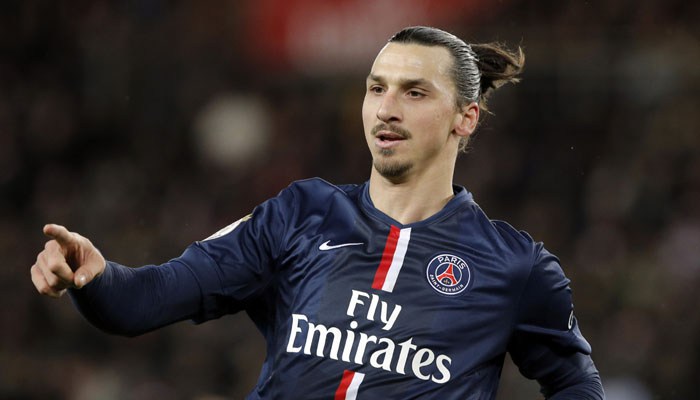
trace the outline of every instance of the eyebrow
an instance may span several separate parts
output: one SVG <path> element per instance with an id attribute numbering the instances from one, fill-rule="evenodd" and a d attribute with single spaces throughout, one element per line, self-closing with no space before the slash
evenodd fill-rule
<path id="1" fill-rule="evenodd" d="M 433 87 L 432 83 L 425 79 L 421 78 L 411 79 L 407 79 L 403 78 L 399 80 L 399 86 L 404 88 L 418 86 L 424 86 Z M 386 84 L 386 80 L 384 77 L 376 75 L 370 73 L 367 78 L 367 81 L 372 81 L 377 82 L 381 84 Z"/>

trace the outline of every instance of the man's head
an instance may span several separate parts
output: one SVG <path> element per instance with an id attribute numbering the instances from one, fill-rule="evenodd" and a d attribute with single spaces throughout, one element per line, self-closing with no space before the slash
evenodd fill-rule
<path id="1" fill-rule="evenodd" d="M 515 55 L 495 44 L 477 45 L 468 45 L 454 35 L 435 28 L 423 27 L 409 27 L 395 34 L 377 56 L 367 80 L 367 91 L 363 108 L 363 118 L 367 140 L 374 159 L 374 168 L 383 176 L 393 179 L 401 178 L 415 167 L 423 168 L 453 168 L 457 151 L 465 149 L 469 138 L 478 124 L 480 108 L 485 109 L 485 98 L 491 91 L 504 83 L 517 81 L 516 75 L 522 68 L 522 52 Z"/>
<path id="2" fill-rule="evenodd" d="M 366 138 L 374 160 L 374 169 L 387 179 L 404 180 L 407 173 L 422 172 L 431 169 L 435 171 L 449 169 L 449 158 L 456 158 L 458 143 L 461 137 L 466 137 L 475 129 L 478 118 L 478 106 L 473 102 L 462 111 L 456 107 L 456 90 L 451 76 L 452 60 L 450 53 L 442 47 L 390 42 L 380 51 L 367 78 L 367 90 L 363 106 L 363 119 Z"/>
<path id="3" fill-rule="evenodd" d="M 456 88 L 456 106 L 460 108 L 469 103 L 478 101 L 480 93 L 480 72 L 477 63 L 477 56 L 469 45 L 451 33 L 436 28 L 417 26 L 403 29 L 389 39 L 389 43 L 416 44 L 431 47 L 442 47 L 449 51 L 452 61 L 452 65 L 449 72 Z"/>

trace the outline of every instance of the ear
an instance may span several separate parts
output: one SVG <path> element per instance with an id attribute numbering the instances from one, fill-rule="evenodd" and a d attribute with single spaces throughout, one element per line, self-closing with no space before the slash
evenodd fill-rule
<path id="1" fill-rule="evenodd" d="M 456 116 L 453 131 L 458 137 L 468 137 L 475 131 L 478 124 L 480 108 L 476 102 L 472 102 L 461 107 L 460 113 Z"/>

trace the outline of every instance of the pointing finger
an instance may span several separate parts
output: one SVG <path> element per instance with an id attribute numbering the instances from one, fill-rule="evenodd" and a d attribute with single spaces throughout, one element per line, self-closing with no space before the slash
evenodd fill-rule
<path id="1" fill-rule="evenodd" d="M 44 234 L 50 237 L 55 240 L 63 247 L 69 246 L 75 242 L 75 238 L 64 226 L 53 224 L 46 224 L 43 229 Z"/>

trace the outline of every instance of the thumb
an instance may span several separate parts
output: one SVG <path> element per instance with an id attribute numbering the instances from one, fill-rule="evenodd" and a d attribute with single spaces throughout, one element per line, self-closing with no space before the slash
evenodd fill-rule
<path id="1" fill-rule="evenodd" d="M 89 278 L 87 274 L 84 270 L 86 268 L 81 268 L 76 271 L 75 271 L 73 284 L 75 288 L 80 289 L 82 288 L 93 279 Z"/>
<path id="2" fill-rule="evenodd" d="M 80 267 L 74 272 L 74 276 L 73 283 L 75 288 L 80 289 L 89 283 L 104 270 L 104 266 L 99 265 L 99 261 L 95 261 L 84 264 Z"/>
<path id="3" fill-rule="evenodd" d="M 64 226 L 53 224 L 46 224 L 43 229 L 44 234 L 50 237 L 58 242 L 61 247 L 66 248 L 75 243 L 76 239 Z"/>

